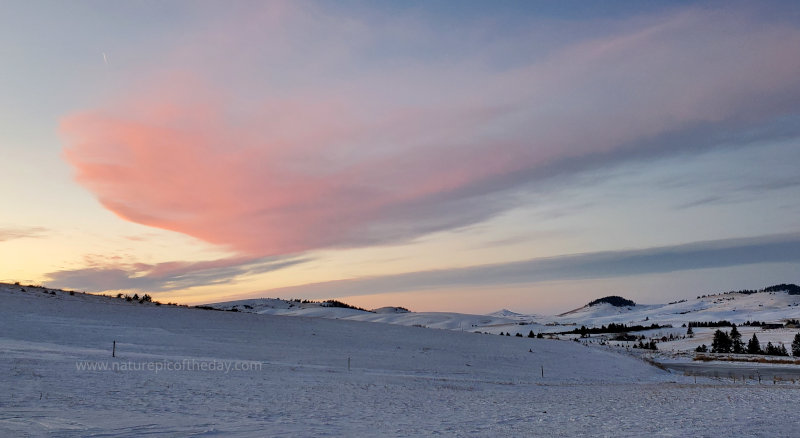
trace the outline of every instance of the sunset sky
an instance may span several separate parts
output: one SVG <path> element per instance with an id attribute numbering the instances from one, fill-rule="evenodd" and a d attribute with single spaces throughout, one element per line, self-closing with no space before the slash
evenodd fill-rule
<path id="1" fill-rule="evenodd" d="M 375 2 L 371 1 L 174 1 L 2 1 L 0 38 L 0 279 L 78 290 L 148 292 L 158 300 L 194 304 L 254 297 L 339 299 L 365 307 L 397 305 L 420 311 L 491 312 L 505 307 L 519 312 L 551 313 L 569 310 L 599 296 L 617 294 L 645 303 L 661 303 L 706 293 L 800 281 L 800 2 L 434 1 Z"/>

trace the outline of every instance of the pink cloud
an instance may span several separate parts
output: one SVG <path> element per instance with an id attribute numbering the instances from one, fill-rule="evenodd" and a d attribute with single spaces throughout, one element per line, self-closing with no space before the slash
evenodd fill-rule
<path id="1" fill-rule="evenodd" d="M 800 104 L 800 30 L 780 25 L 767 26 L 742 14 L 691 10 L 625 24 L 603 37 L 558 49 L 545 58 L 511 69 L 496 69 L 481 63 L 480 53 L 493 47 L 476 47 L 474 56 L 445 61 L 374 56 L 375 46 L 397 36 L 367 21 L 331 19 L 310 9 L 283 5 L 278 12 L 262 11 L 249 17 L 241 27 L 217 26 L 209 35 L 226 35 L 217 45 L 196 44 L 176 52 L 182 68 L 152 75 L 134 90 L 98 108 L 64 116 L 61 128 L 66 140 L 65 157 L 75 169 L 78 182 L 93 192 L 107 209 L 132 222 L 184 233 L 252 257 L 294 253 L 325 247 L 361 245 L 420 235 L 434 230 L 478 221 L 509 206 L 473 200 L 475 194 L 508 189 L 529 183 L 521 176 L 574 159 L 613 154 L 622 159 L 637 152 L 637 144 L 704 125 L 724 130 L 755 125 L 796 111 Z M 524 35 L 512 42 L 523 52 L 529 42 Z M 281 24 L 270 27 L 258 26 L 259 19 Z M 195 42 L 209 41 L 211 36 L 200 34 Z M 236 47 L 252 50 L 246 59 Z M 210 63 L 206 59 L 231 61 Z"/>

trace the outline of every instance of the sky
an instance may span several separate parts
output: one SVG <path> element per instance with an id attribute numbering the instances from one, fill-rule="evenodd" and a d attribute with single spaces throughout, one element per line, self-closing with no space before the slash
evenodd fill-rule
<path id="1" fill-rule="evenodd" d="M 662 303 L 714 292 L 800 282 L 800 8 L 796 2 L 360 1 L 143 1 L 137 2 L 4 0 L 0 28 L 0 280 L 95 292 L 144 291 L 160 301 L 195 304 L 256 297 L 339 299 L 364 307 L 403 306 L 418 311 L 557 313 L 576 308 L 601 295 L 621 295 L 642 303 Z"/>

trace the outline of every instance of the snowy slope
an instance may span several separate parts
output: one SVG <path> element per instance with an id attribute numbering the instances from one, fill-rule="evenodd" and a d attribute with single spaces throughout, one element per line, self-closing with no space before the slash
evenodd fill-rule
<path id="1" fill-rule="evenodd" d="M 235 309 L 242 312 L 275 315 L 316 317 L 335 319 L 344 319 L 367 322 L 376 322 L 419 327 L 465 331 L 477 331 L 493 333 L 512 330 L 526 333 L 533 328 L 537 328 L 538 324 L 522 327 L 519 323 L 527 320 L 531 320 L 531 316 L 515 314 L 506 316 L 502 315 L 477 315 L 446 312 L 418 312 L 398 311 L 397 308 L 387 307 L 371 312 L 353 309 L 327 306 L 323 303 L 301 303 L 296 301 L 267 298 L 207 304 L 215 308 L 225 310 Z"/>
<path id="2" fill-rule="evenodd" d="M 766 292 L 751 294 L 732 293 L 688 300 L 672 304 L 652 305 L 641 305 L 618 307 L 607 304 L 588 306 L 557 316 L 558 322 L 570 322 L 595 326 L 606 325 L 611 322 L 620 323 L 641 323 L 645 321 L 663 324 L 682 324 L 691 321 L 711 321 L 726 320 L 739 324 L 749 321 L 781 322 L 790 319 L 800 319 L 800 295 L 790 295 L 785 292 Z"/>
<path id="3" fill-rule="evenodd" d="M 310 316 L 334 319 L 343 319 L 465 331 L 480 331 L 494 334 L 510 332 L 527 335 L 529 331 L 550 333 L 568 331 L 577 326 L 597 327 L 611 323 L 638 324 L 647 325 L 654 324 L 680 326 L 691 321 L 710 321 L 727 320 L 740 325 L 746 321 L 781 322 L 790 319 L 800 319 L 800 295 L 790 295 L 784 292 L 768 292 L 752 294 L 726 294 L 688 300 L 671 304 L 654 304 L 617 307 L 607 303 L 585 306 L 557 316 L 525 315 L 505 309 L 486 315 L 476 315 L 442 312 L 411 312 L 386 310 L 395 308 L 384 308 L 375 313 L 345 308 L 325 307 L 319 303 L 298 303 L 293 301 L 276 299 L 255 299 L 209 304 L 213 307 L 226 310 L 235 308 L 240 311 L 264 314 L 295 316 Z"/>
<path id="4" fill-rule="evenodd" d="M 589 348 L 573 342 L 495 336 L 355 321 L 215 311 L 137 303 L 104 297 L 1 285 L 0 296 L 0 436 L 198 436 L 425 436 L 434 434 L 460 436 L 722 436 L 732 429 L 749 436 L 787 436 L 794 433 L 794 405 L 784 402 L 800 395 L 792 385 L 730 386 L 703 379 L 697 385 L 684 376 L 666 373 L 637 359 L 607 349 Z M 105 365 L 111 369 L 87 369 L 87 364 Z M 116 341 L 116 357 L 110 357 L 112 342 Z M 159 364 L 173 369 L 146 369 Z M 688 411 L 684 400 L 694 400 Z"/>

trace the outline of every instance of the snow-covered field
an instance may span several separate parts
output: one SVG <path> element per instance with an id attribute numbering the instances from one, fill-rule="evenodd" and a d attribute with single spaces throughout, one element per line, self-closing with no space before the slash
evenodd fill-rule
<path id="1" fill-rule="evenodd" d="M 697 379 L 663 371 L 629 355 L 567 341 L 508 337 L 357 321 L 206 310 L 133 303 L 117 299 L 56 291 L 54 295 L 37 289 L 0 284 L 0 436 L 134 436 L 162 434 L 172 436 L 724 436 L 797 436 L 795 401 L 800 394 L 800 385 L 784 384 L 730 383 L 726 380 Z M 112 342 L 116 341 L 116 358 L 111 358 Z"/>

